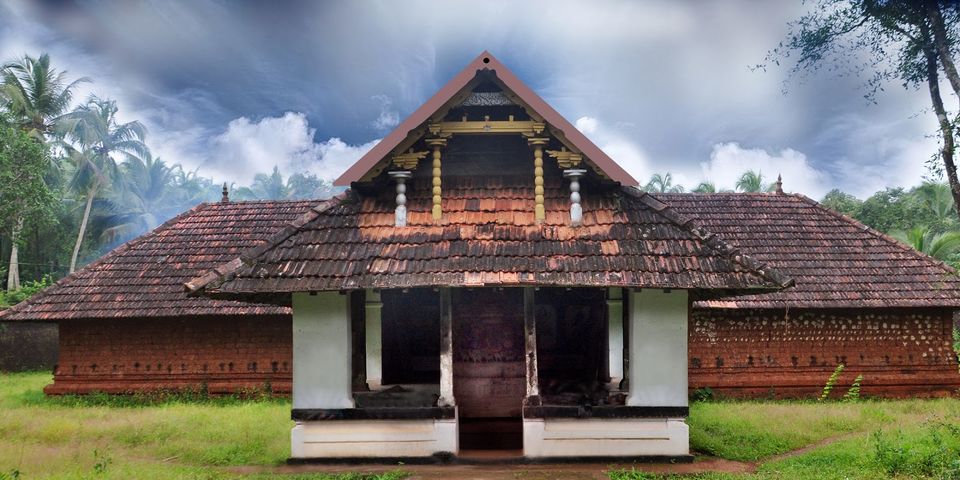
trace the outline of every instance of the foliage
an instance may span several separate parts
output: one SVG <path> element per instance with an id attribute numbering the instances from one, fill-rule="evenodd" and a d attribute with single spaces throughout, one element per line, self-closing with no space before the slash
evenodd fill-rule
<path id="1" fill-rule="evenodd" d="M 14 231 L 24 228 L 24 222 L 34 225 L 41 225 L 52 220 L 53 205 L 56 199 L 46 184 L 44 177 L 48 169 L 49 159 L 48 152 L 44 145 L 0 118 L 0 232 L 12 238 Z M 22 237 L 15 240 L 22 243 Z"/>
<path id="2" fill-rule="evenodd" d="M 960 426 L 943 422 L 930 422 L 908 436 L 900 430 L 890 433 L 878 430 L 871 435 L 875 464 L 891 476 L 904 476 L 912 478 L 960 478 Z"/>
<path id="3" fill-rule="evenodd" d="M 698 193 L 716 193 L 717 191 L 716 185 L 712 182 L 708 181 L 704 181 L 697 185 L 691 192 Z"/>
<path id="4" fill-rule="evenodd" d="M 844 395 L 843 399 L 846 401 L 856 401 L 860 399 L 860 394 L 861 386 L 863 379 L 863 374 L 858 374 L 854 381 L 848 390 Z"/>
<path id="5" fill-rule="evenodd" d="M 790 30 L 785 41 L 767 54 L 766 62 L 778 64 L 795 54 L 792 74 L 815 72 L 825 67 L 839 75 L 865 76 L 866 98 L 874 101 L 887 82 L 899 80 L 906 89 L 926 85 L 941 136 L 940 151 L 927 163 L 938 178 L 946 172 L 950 195 L 960 204 L 960 182 L 954 160 L 957 124 L 956 115 L 946 109 L 940 89 L 940 76 L 945 75 L 955 95 L 960 95 L 960 78 L 954 60 L 960 45 L 960 3 L 948 0 L 816 0 L 809 3 L 810 9 L 802 16 L 789 24 Z"/>
<path id="6" fill-rule="evenodd" d="M 695 390 L 691 396 L 691 400 L 698 402 L 713 400 L 714 398 L 714 393 L 710 387 L 702 387 Z"/>
<path id="7" fill-rule="evenodd" d="M 842 372 L 844 368 L 844 364 L 837 364 L 837 366 L 833 372 L 829 377 L 818 399 L 821 402 L 828 399 Z"/>
<path id="8" fill-rule="evenodd" d="M 6 109 L 10 114 L 27 133 L 43 141 L 60 123 L 64 114 L 70 107 L 74 89 L 80 84 L 90 80 L 84 77 L 71 82 L 67 82 L 67 72 L 52 68 L 49 55 L 43 54 L 37 58 L 25 54 L 20 60 L 8 62 L 2 66 L 2 83 L 0 83 L 0 97 L 6 100 Z"/>
<path id="9" fill-rule="evenodd" d="M 838 189 L 833 189 L 824 196 L 820 203 L 824 206 L 839 213 L 855 218 L 859 217 L 863 202 L 852 195 L 841 191 Z"/>
<path id="10" fill-rule="evenodd" d="M 19 289 L 11 291 L 0 291 L 0 309 L 7 308 L 17 304 L 27 299 L 48 286 L 52 285 L 53 281 L 51 277 L 47 276 L 39 280 L 35 281 L 24 281 Z"/>
<path id="11" fill-rule="evenodd" d="M 250 187 L 242 187 L 235 190 L 234 197 L 239 200 L 290 199 L 319 199 L 331 197 L 336 189 L 330 184 L 314 174 L 306 173 L 296 173 L 292 175 L 285 181 L 279 169 L 275 166 L 270 174 L 256 174 Z"/>
<path id="12" fill-rule="evenodd" d="M 758 171 L 748 170 L 740 176 L 735 185 L 736 190 L 741 192 L 750 193 L 769 192 L 775 190 L 775 185 L 766 183 L 764 181 L 764 177 L 761 172 Z"/>
<path id="13" fill-rule="evenodd" d="M 648 183 L 641 189 L 647 192 L 656 193 L 679 193 L 684 191 L 684 188 L 680 185 L 673 184 L 672 174 L 668 172 L 664 174 L 657 173 L 652 175 Z"/>
<path id="14" fill-rule="evenodd" d="M 960 252 L 960 231 L 953 231 L 935 234 L 926 227 L 919 226 L 913 228 L 908 231 L 897 231 L 891 232 L 891 236 L 896 239 L 929 256 L 945 262 L 951 262 L 955 260 Z"/>

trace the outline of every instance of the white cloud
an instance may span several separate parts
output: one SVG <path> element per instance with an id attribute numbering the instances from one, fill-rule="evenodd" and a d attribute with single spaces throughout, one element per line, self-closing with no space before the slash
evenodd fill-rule
<path id="1" fill-rule="evenodd" d="M 617 163 L 642 183 L 654 172 L 649 163 L 647 155 L 639 145 L 630 139 L 619 129 L 615 127 L 610 127 L 603 122 L 594 117 L 584 116 L 576 120 L 575 126 Z"/>
<path id="2" fill-rule="evenodd" d="M 709 162 L 700 163 L 704 179 L 714 182 L 718 188 L 733 189 L 738 178 L 747 170 L 759 171 L 768 183 L 774 181 L 779 173 L 783 178 L 785 191 L 802 193 L 818 200 L 833 187 L 828 174 L 813 167 L 805 154 L 789 148 L 772 153 L 760 148 L 745 148 L 734 142 L 714 144 Z"/>
<path id="3" fill-rule="evenodd" d="M 305 115 L 301 113 L 288 112 L 279 117 L 267 117 L 255 122 L 243 116 L 230 122 L 225 132 L 210 139 L 210 157 L 201 167 L 201 171 L 219 178 L 227 178 L 242 184 L 249 183 L 256 173 L 268 171 L 276 166 L 285 174 L 308 171 L 328 180 L 334 179 L 376 144 L 377 140 L 360 145 L 350 145 L 337 138 L 332 138 L 320 143 L 314 141 L 315 129 L 310 127 Z"/>
<path id="4" fill-rule="evenodd" d="M 398 112 L 391 108 L 393 104 L 392 100 L 388 95 L 378 94 L 370 98 L 380 104 L 380 113 L 377 119 L 370 124 L 381 133 L 391 129 L 399 124 L 400 121 Z"/>

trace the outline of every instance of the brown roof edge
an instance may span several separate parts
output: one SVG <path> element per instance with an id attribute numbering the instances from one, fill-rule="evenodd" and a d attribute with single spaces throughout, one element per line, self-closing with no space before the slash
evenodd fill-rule
<path id="1" fill-rule="evenodd" d="M 735 263 L 740 265 L 771 283 L 777 290 L 792 287 L 795 283 L 794 279 L 786 276 L 774 269 L 768 268 L 766 264 L 740 252 L 740 250 L 734 247 L 716 235 L 703 228 L 695 219 L 680 214 L 669 205 L 649 194 L 633 187 L 623 187 L 622 190 L 642 202 L 662 216 L 689 232 L 702 241 L 709 247 L 716 250 Z"/>
<path id="2" fill-rule="evenodd" d="M 802 194 L 796 193 L 787 194 L 793 196 L 810 205 L 821 210 L 858 228 L 863 231 L 868 233 L 881 239 L 892 243 L 903 250 L 932 263 L 944 269 L 946 274 L 957 275 L 957 270 L 940 260 L 925 254 L 882 232 L 866 225 L 853 218 L 824 206 L 820 203 Z"/>
<path id="3" fill-rule="evenodd" d="M 246 264 L 251 262 L 273 248 L 285 241 L 302 227 L 315 219 L 321 214 L 339 204 L 353 194 L 349 189 L 322 202 L 288 224 L 281 230 L 267 238 L 264 243 L 246 251 L 236 258 L 184 283 L 185 290 L 191 295 L 199 294 L 203 290 L 212 284 L 225 279 L 236 272 Z"/>
<path id="4" fill-rule="evenodd" d="M 126 242 L 115 248 L 106 254 L 76 271 L 64 277 L 50 286 L 45 288 L 31 297 L 5 310 L 0 311 L 0 321 L 9 314 L 13 314 L 33 303 L 42 299 L 48 295 L 71 283 L 80 274 L 96 267 L 110 259 L 151 238 L 174 225 L 183 219 L 207 207 L 209 203 L 203 202 L 171 218 L 149 232 Z"/>
<path id="5" fill-rule="evenodd" d="M 402 142 L 410 132 L 419 126 L 471 81 L 479 70 L 493 70 L 504 84 L 546 120 L 551 125 L 562 132 L 564 136 L 601 170 L 613 180 L 623 185 L 631 186 L 638 185 L 639 182 L 526 85 L 504 65 L 488 52 L 484 51 L 471 62 L 439 91 L 404 120 L 389 134 L 334 181 L 335 186 L 348 186 L 353 182 L 357 181 Z"/>

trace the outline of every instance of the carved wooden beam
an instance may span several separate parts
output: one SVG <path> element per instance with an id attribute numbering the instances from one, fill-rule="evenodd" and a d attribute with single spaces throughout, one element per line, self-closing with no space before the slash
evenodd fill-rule
<path id="1" fill-rule="evenodd" d="M 534 121 L 502 120 L 490 120 L 488 115 L 483 121 L 462 120 L 458 122 L 445 122 L 429 123 L 428 129 L 432 135 L 443 138 L 447 138 L 453 135 L 464 134 L 519 134 L 529 137 L 533 137 L 542 133 L 546 129 L 546 124 Z"/>
<path id="2" fill-rule="evenodd" d="M 547 155 L 555 159 L 556 159 L 561 169 L 570 169 L 579 166 L 583 158 L 580 153 L 569 151 L 565 147 L 561 147 L 561 150 L 547 150 Z"/>
<path id="3" fill-rule="evenodd" d="M 424 158 L 428 155 L 429 151 L 415 151 L 411 148 L 408 152 L 399 154 L 394 154 L 392 158 L 393 165 L 402 170 L 414 170 L 420 160 Z"/>

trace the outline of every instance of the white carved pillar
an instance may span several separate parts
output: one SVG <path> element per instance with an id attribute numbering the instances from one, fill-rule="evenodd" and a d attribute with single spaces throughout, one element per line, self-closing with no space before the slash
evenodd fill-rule
<path id="1" fill-rule="evenodd" d="M 399 227 L 403 227 L 407 225 L 407 210 L 406 206 L 407 200 L 405 193 L 406 193 L 406 180 L 412 177 L 412 173 L 409 171 L 392 171 L 388 173 L 396 182 L 396 190 L 397 194 L 396 198 L 395 219 L 395 226 Z"/>
<path id="2" fill-rule="evenodd" d="M 564 178 L 570 178 L 570 189 L 571 193 L 570 198 L 571 203 L 570 207 L 571 221 L 571 226 L 580 226 L 582 223 L 582 211 L 580 189 L 579 179 L 586 173 L 586 169 L 568 169 L 563 171 Z"/>
<path id="3" fill-rule="evenodd" d="M 453 383 L 453 342 L 452 319 L 452 301 L 451 288 L 440 288 L 440 335 L 441 339 L 440 348 L 440 395 L 438 401 L 438 406 L 455 406 Z"/>
<path id="4" fill-rule="evenodd" d="M 376 290 L 367 290 L 365 301 L 365 336 L 366 354 L 365 358 L 367 387 L 372 390 L 379 389 L 382 385 L 382 306 L 380 292 Z"/>
<path id="5" fill-rule="evenodd" d="M 607 303 L 608 327 L 608 369 L 610 378 L 611 388 L 618 389 L 621 382 L 624 376 L 624 341 L 623 308 L 623 289 L 618 287 L 609 288 Z"/>

